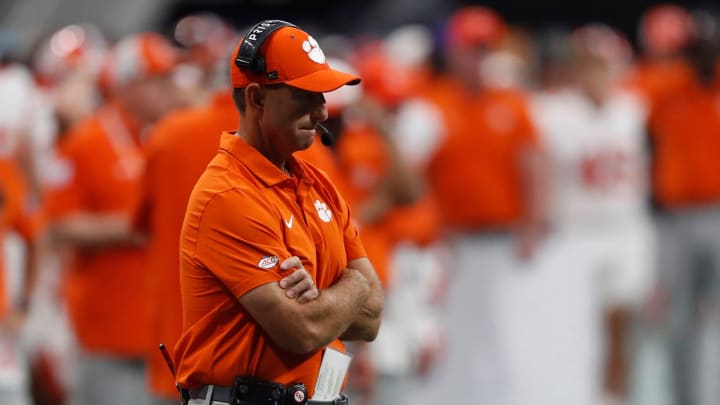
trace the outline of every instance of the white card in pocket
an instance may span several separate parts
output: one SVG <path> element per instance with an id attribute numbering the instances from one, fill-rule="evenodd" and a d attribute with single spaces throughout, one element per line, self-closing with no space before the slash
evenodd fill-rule
<path id="1" fill-rule="evenodd" d="M 352 356 L 328 347 L 325 350 L 314 392 L 312 399 L 320 401 L 330 401 L 339 397 L 345 377 L 348 371 Z"/>

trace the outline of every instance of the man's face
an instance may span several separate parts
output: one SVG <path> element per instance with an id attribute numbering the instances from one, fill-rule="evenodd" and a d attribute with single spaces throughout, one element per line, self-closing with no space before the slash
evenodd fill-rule
<path id="1" fill-rule="evenodd" d="M 575 73 L 576 83 L 583 91 L 596 97 L 600 97 L 606 93 L 616 79 L 613 69 L 609 62 L 595 57 L 587 56 L 577 61 L 575 65 Z"/>
<path id="2" fill-rule="evenodd" d="M 136 113 L 141 120 L 150 123 L 154 122 L 169 111 L 184 106 L 179 90 L 172 78 L 169 74 L 140 78 L 126 85 L 123 91 L 125 101 Z"/>
<path id="3" fill-rule="evenodd" d="M 260 124 L 265 137 L 274 147 L 278 152 L 291 153 L 309 148 L 312 144 L 316 133 L 316 127 L 318 123 L 326 120 L 328 115 L 323 94 L 302 90 L 284 85 L 277 86 L 264 86 L 264 104 Z"/>
<path id="4" fill-rule="evenodd" d="M 482 63 L 489 53 L 489 49 L 485 46 L 481 45 L 475 46 L 464 46 L 450 49 L 447 56 L 450 70 L 455 76 L 467 86 L 476 87 L 480 84 L 481 76 L 481 69 Z"/>

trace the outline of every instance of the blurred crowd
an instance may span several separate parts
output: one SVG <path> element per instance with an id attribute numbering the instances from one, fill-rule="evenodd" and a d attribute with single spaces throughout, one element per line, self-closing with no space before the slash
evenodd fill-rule
<path id="1" fill-rule="evenodd" d="M 334 67 L 358 72 L 363 84 L 326 94 L 333 145 L 319 143 L 298 154 L 326 171 L 350 203 L 368 253 L 386 289 L 386 306 L 380 334 L 373 343 L 352 345 L 353 358 L 347 390 L 357 405 L 462 403 L 503 405 L 720 404 L 720 159 L 720 16 L 708 11 L 661 4 L 646 11 L 638 23 L 638 44 L 633 45 L 620 31 L 600 22 L 579 27 L 548 27 L 532 31 L 510 25 L 497 12 L 482 6 L 462 7 L 435 26 L 405 25 L 383 35 L 315 37 Z M 0 403 L 13 405 L 48 404 L 96 405 L 89 401 L 120 385 L 128 394 L 108 404 L 178 404 L 172 371 L 158 349 L 160 342 L 171 352 L 182 327 L 178 261 L 178 237 L 189 192 L 218 147 L 221 130 L 236 131 L 238 121 L 229 86 L 229 65 L 243 32 L 214 14 L 194 14 L 177 21 L 171 34 L 139 33 L 112 42 L 93 24 L 69 25 L 40 40 L 25 63 L 13 61 L 0 43 L 0 224 L 3 240 L 0 280 Z"/>

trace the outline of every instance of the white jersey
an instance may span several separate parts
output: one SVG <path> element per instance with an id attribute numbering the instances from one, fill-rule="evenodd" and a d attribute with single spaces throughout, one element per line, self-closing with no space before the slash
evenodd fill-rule
<path id="1" fill-rule="evenodd" d="M 552 173 L 551 207 L 554 224 L 560 228 L 589 224 L 617 224 L 635 218 L 644 218 L 646 210 L 646 198 L 648 187 L 648 169 L 644 143 L 645 133 L 646 111 L 642 103 L 629 92 L 617 91 L 602 105 L 596 105 L 576 90 L 568 89 L 535 96 L 532 103 L 532 113 L 542 140 L 549 154 L 553 166 Z"/>

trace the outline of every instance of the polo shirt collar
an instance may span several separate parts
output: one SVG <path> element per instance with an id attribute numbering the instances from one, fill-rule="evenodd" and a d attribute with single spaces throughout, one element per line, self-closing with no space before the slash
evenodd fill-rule
<path id="1" fill-rule="evenodd" d="M 226 151 L 241 162 L 245 166 L 260 180 L 268 187 L 274 186 L 285 182 L 289 180 L 287 175 L 264 156 L 256 149 L 248 144 L 242 137 L 238 136 L 233 132 L 223 132 L 220 144 L 220 149 Z M 305 181 L 309 179 L 304 168 L 292 155 L 286 163 L 287 168 L 294 175 Z"/>

